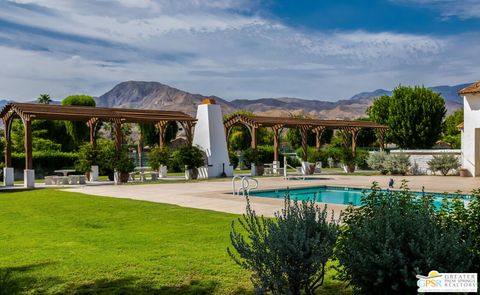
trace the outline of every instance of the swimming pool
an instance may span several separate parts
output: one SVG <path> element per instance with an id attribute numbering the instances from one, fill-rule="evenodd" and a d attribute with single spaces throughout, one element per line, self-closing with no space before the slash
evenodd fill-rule
<path id="1" fill-rule="evenodd" d="M 361 200 L 363 193 L 371 190 L 359 188 L 340 187 L 328 186 L 314 186 L 316 187 L 293 188 L 289 189 L 291 200 L 312 200 L 314 199 L 318 202 L 349 205 L 350 204 L 357 206 L 362 205 Z M 249 196 L 259 197 L 283 199 L 287 189 L 276 189 L 274 190 L 267 190 L 251 191 Z M 460 196 L 467 202 L 470 198 L 466 195 L 450 194 L 446 196 L 445 194 L 433 193 L 424 192 L 425 194 L 434 195 L 434 204 L 438 207 L 442 203 L 442 199 L 446 197 Z M 422 192 L 410 192 L 421 197 Z"/>

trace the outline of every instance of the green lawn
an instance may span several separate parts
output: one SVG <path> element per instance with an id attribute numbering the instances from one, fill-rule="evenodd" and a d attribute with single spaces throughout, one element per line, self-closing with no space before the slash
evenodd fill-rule
<path id="1" fill-rule="evenodd" d="M 122 199 L 97 197 L 48 189 L 0 193 L 0 269 L 9 269 L 25 294 L 213 294 L 247 294 L 253 292 L 249 279 L 249 273 L 241 269 L 231 261 L 226 252 L 229 241 L 230 223 L 238 216 L 209 211 L 183 208 L 169 205 Z M 344 284 L 333 279 L 334 271 L 330 270 L 321 294 L 334 294 L 345 293 Z"/>

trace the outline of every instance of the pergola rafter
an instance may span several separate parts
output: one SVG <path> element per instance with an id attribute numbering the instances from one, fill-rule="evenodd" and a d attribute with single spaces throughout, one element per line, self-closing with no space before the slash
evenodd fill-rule
<path id="1" fill-rule="evenodd" d="M 383 148 L 384 141 L 383 137 L 388 127 L 383 125 L 368 121 L 338 120 L 324 120 L 308 118 L 282 117 L 257 116 L 253 115 L 235 114 L 228 117 L 224 120 L 224 125 L 227 137 L 229 136 L 231 127 L 240 124 L 244 125 L 250 130 L 252 137 L 252 148 L 256 150 L 256 130 L 261 127 L 270 127 L 274 132 L 275 161 L 278 161 L 278 137 L 280 128 L 299 128 L 301 135 L 303 153 L 302 157 L 305 162 L 307 158 L 307 135 L 310 130 L 316 134 L 316 148 L 319 149 L 321 144 L 320 139 L 323 132 L 327 129 L 337 129 L 341 130 L 345 133 L 351 135 L 352 141 L 352 151 L 355 152 L 356 148 L 356 140 L 360 130 L 366 128 L 371 128 L 379 131 L 381 146 Z"/>
<path id="2" fill-rule="evenodd" d="M 164 145 L 164 133 L 166 125 L 170 122 L 179 122 L 184 128 L 188 145 L 192 143 L 193 128 L 197 120 L 182 112 L 174 111 L 148 110 L 138 109 L 109 108 L 81 106 L 67 106 L 44 104 L 20 103 L 9 103 L 0 111 L 0 115 L 5 127 L 5 138 L 6 142 L 5 155 L 5 163 L 6 167 L 11 167 L 11 130 L 12 120 L 16 117 L 21 118 L 25 131 L 25 165 L 26 169 L 32 169 L 32 139 L 31 120 L 58 120 L 83 122 L 90 128 L 90 142 L 95 145 L 95 130 L 100 122 L 111 122 L 113 126 L 117 152 L 122 148 L 122 136 L 121 125 L 124 123 L 149 123 L 162 128 L 160 145 Z"/>

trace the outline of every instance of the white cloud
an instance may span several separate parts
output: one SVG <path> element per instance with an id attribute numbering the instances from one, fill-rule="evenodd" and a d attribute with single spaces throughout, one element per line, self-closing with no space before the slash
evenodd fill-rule
<path id="1" fill-rule="evenodd" d="M 158 1 L 108 0 L 98 1 L 18 0 L 14 3 L 0 4 L 0 18 L 10 22 L 0 33 L 0 63 L 2 67 L 0 83 L 0 96 L 20 100 L 29 100 L 46 91 L 56 98 L 79 92 L 100 95 L 119 82 L 126 80 L 141 80 L 158 81 L 196 93 L 213 94 L 226 98 L 251 98 L 281 96 L 292 96 L 321 99 L 334 99 L 345 98 L 358 92 L 378 88 L 390 88 L 400 83 L 433 85 L 471 81 L 480 71 L 468 67 L 467 59 L 475 58 L 475 50 L 480 49 L 477 35 L 466 36 L 470 41 L 467 47 L 456 47 L 461 37 L 441 38 L 424 35 L 400 34 L 388 32 L 376 33 L 361 31 L 325 33 L 300 31 L 252 13 L 257 2 L 251 0 L 214 0 Z"/>
<path id="2" fill-rule="evenodd" d="M 443 18 L 448 19 L 452 17 L 457 17 L 461 19 L 480 18 L 480 1 L 476 0 L 389 0 L 392 2 L 409 5 L 419 5 L 430 9 L 434 9 L 438 10 Z"/>

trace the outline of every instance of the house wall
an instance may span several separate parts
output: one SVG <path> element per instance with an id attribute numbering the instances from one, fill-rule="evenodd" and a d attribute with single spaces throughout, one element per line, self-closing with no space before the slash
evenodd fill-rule
<path id="1" fill-rule="evenodd" d="M 480 94 L 469 94 L 464 97 L 464 129 L 462 135 L 462 154 L 463 162 L 462 164 L 463 168 L 467 169 L 472 176 L 480 176 Z"/>

